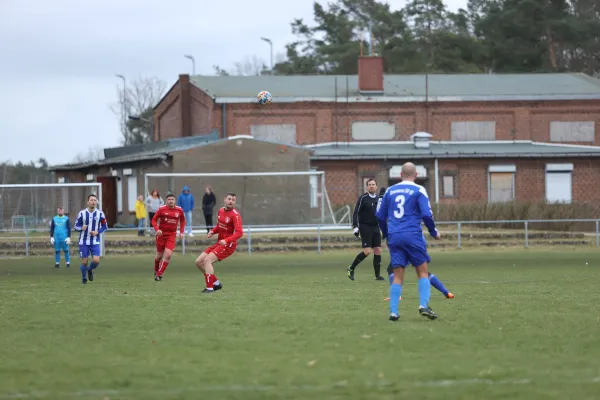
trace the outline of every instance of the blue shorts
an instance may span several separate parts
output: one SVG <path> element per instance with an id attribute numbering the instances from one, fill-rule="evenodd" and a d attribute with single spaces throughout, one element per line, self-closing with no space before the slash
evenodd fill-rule
<path id="1" fill-rule="evenodd" d="M 431 262 L 427 251 L 425 237 L 421 234 L 393 234 L 388 237 L 388 244 L 392 266 L 393 268 L 398 267 L 406 267 L 409 263 L 416 267 L 422 264 Z"/>
<path id="2" fill-rule="evenodd" d="M 93 244 L 89 245 L 83 244 L 79 244 L 79 252 L 80 258 L 88 258 L 90 254 L 90 252 L 92 256 L 100 256 L 100 245 L 98 244 Z"/>
<path id="3" fill-rule="evenodd" d="M 65 243 L 66 238 L 55 238 L 55 240 L 54 247 L 56 252 L 60 252 L 61 250 L 65 252 L 68 252 L 69 250 L 69 245 Z"/>

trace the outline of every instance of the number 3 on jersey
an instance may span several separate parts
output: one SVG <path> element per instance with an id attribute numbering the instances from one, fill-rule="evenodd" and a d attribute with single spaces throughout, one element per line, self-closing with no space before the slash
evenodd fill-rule
<path id="1" fill-rule="evenodd" d="M 405 209 L 404 211 L 405 196 L 403 195 L 398 195 L 395 199 L 397 210 L 394 210 L 394 217 L 398 219 L 401 219 L 404 215 Z"/>

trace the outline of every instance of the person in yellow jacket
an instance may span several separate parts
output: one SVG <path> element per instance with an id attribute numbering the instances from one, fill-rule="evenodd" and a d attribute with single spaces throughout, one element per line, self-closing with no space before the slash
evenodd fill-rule
<path id="1" fill-rule="evenodd" d="M 144 236 L 145 220 L 147 213 L 145 205 L 143 196 L 139 195 L 136 202 L 135 212 L 137 221 L 138 231 L 138 236 Z"/>

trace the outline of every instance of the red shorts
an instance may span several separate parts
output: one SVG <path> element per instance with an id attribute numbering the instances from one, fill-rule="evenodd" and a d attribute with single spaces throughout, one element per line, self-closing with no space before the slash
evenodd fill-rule
<path id="1" fill-rule="evenodd" d="M 166 249 L 173 251 L 176 245 L 176 235 L 175 233 L 171 234 L 163 234 L 159 236 L 156 236 L 156 248 L 158 252 L 162 252 Z"/>
<path id="2" fill-rule="evenodd" d="M 219 261 L 221 261 L 234 254 L 236 248 L 235 244 L 230 247 L 231 246 L 224 246 L 218 243 L 216 243 L 205 250 L 204 253 L 208 254 L 212 253 L 216 255 Z"/>

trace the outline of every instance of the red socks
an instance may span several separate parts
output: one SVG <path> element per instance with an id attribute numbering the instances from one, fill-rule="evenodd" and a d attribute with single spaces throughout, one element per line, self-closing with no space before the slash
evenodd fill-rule
<path id="1" fill-rule="evenodd" d="M 158 272 L 160 263 L 161 261 L 161 259 L 155 259 L 154 268 L 155 273 Z"/>
<path id="2" fill-rule="evenodd" d="M 161 260 L 159 264 L 159 267 L 157 272 L 157 276 L 162 276 L 162 275 L 168 266 L 169 262 L 162 260 Z"/>
<path id="3" fill-rule="evenodd" d="M 214 284 L 217 280 L 217 277 L 213 274 L 204 274 L 206 287 L 208 289 L 212 289 L 214 288 Z"/>

